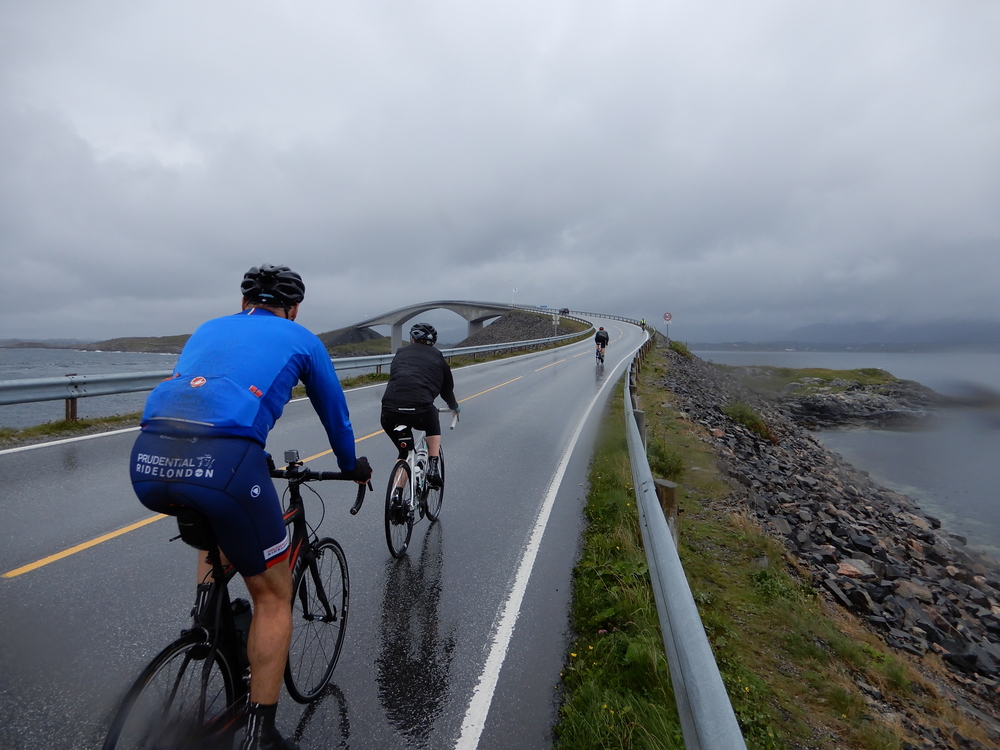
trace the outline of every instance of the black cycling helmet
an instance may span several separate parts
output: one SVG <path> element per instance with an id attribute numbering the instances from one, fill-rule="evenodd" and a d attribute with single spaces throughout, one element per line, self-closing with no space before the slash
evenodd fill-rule
<path id="1" fill-rule="evenodd" d="M 253 267 L 245 273 L 241 286 L 242 295 L 249 301 L 269 306 L 288 308 L 299 303 L 304 299 L 305 287 L 301 277 L 286 266 L 279 266 L 265 264 L 258 267 Z"/>
<path id="2" fill-rule="evenodd" d="M 435 328 L 429 324 L 423 323 L 416 323 L 410 330 L 410 337 L 415 341 L 421 342 L 432 345 L 436 344 L 437 338 L 437 333 Z"/>

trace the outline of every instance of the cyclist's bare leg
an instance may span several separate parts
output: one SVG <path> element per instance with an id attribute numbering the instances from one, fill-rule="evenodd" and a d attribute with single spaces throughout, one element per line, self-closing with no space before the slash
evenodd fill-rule
<path id="1" fill-rule="evenodd" d="M 440 451 L 441 439 L 441 435 L 431 436 L 427 435 L 425 438 L 428 449 L 428 455 L 432 457 L 438 456 Z"/>
<path id="2" fill-rule="evenodd" d="M 292 590 L 292 578 L 289 566 L 280 562 L 259 575 L 244 578 L 248 590 L 253 600 L 253 618 L 249 634 L 247 651 L 251 669 L 250 701 L 261 704 L 273 704 L 277 702 L 290 643 L 292 630 L 291 602 Z"/>

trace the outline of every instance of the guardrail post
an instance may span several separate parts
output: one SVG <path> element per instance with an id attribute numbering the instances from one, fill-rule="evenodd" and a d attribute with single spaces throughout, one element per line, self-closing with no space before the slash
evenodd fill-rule
<path id="1" fill-rule="evenodd" d="M 77 397 L 70 397 L 65 399 L 65 421 L 69 422 L 73 422 L 77 421 Z"/>
<path id="2" fill-rule="evenodd" d="M 645 412 L 641 410 L 633 409 L 634 418 L 638 429 L 644 450 L 647 446 L 646 429 L 647 425 Z"/>
<path id="3" fill-rule="evenodd" d="M 678 513 L 676 494 L 677 483 L 666 480 L 654 478 L 654 482 L 656 489 L 656 494 L 674 540 L 675 547 L 679 545 L 678 527 L 677 523 Z"/>

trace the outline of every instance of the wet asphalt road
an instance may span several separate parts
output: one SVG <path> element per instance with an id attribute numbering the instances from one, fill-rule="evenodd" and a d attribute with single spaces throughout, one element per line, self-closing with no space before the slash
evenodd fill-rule
<path id="1" fill-rule="evenodd" d="M 359 452 L 372 460 L 375 489 L 356 518 L 347 513 L 355 493 L 347 483 L 314 484 L 326 502 L 321 534 L 338 538 L 347 554 L 352 590 L 348 637 L 331 686 L 319 702 L 303 707 L 282 696 L 278 726 L 308 748 L 549 748 L 558 680 L 568 639 L 569 578 L 579 542 L 586 470 L 600 413 L 623 368 L 618 364 L 643 341 L 634 326 L 607 320 L 612 339 L 605 371 L 595 369 L 591 342 L 455 371 L 457 397 L 464 400 L 461 424 L 443 436 L 448 480 L 440 522 L 416 524 L 406 559 L 394 561 L 386 550 L 383 527 L 384 486 L 396 452 L 378 426 L 381 385 L 347 394 Z M 174 521 L 167 519 L 151 523 L 14 578 L 0 578 L 0 748 L 99 748 L 115 705 L 141 667 L 184 628 L 193 598 L 194 551 L 177 541 Z M 0 499 L 5 531 L 0 556 L 0 572 L 6 572 L 150 517 L 134 498 L 127 477 L 128 454 L 136 432 L 129 432 L 0 455 Z M 554 500 L 499 673 L 478 689 L 535 523 L 547 497 Z M 307 401 L 289 403 L 267 446 L 276 457 L 292 447 L 305 458 L 327 450 L 322 428 Z M 331 454 L 308 462 L 316 470 L 336 470 Z M 317 501 L 307 501 L 307 518 L 314 524 L 324 513 Z M 593 401 L 594 408 L 571 455 L 566 452 Z M 561 483 L 549 490 L 564 454 L 567 461 Z"/>

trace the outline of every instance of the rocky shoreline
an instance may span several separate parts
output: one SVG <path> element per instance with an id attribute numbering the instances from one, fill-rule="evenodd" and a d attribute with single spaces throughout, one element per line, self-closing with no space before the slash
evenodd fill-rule
<path id="1" fill-rule="evenodd" d="M 914 656 L 917 663 L 939 656 L 949 680 L 939 677 L 941 691 L 1000 744 L 1000 562 L 966 546 L 965 539 L 942 528 L 940 521 L 921 511 L 913 500 L 881 486 L 821 445 L 802 425 L 815 425 L 816 410 L 799 412 L 786 401 L 776 404 L 752 393 L 740 379 L 704 361 L 664 349 L 669 365 L 661 386 L 673 393 L 682 417 L 706 427 L 721 470 L 729 476 L 738 500 L 782 541 L 811 583 L 833 602 L 867 622 L 892 649 Z M 877 415 L 889 411 L 925 411 L 933 401 L 933 393 L 918 384 L 906 384 L 894 394 L 876 394 L 895 401 L 891 409 L 865 408 L 873 402 L 862 389 L 853 389 L 856 408 L 845 409 L 851 420 L 861 420 L 864 414 L 876 416 L 862 421 L 884 425 Z M 722 408 L 737 401 L 751 405 L 771 428 L 771 441 L 731 420 Z M 925 739 L 924 748 L 987 747 L 971 739 L 956 745 L 937 730 L 912 723 L 910 732 Z M 870 693 L 868 699 L 876 705 L 880 697 Z"/>

